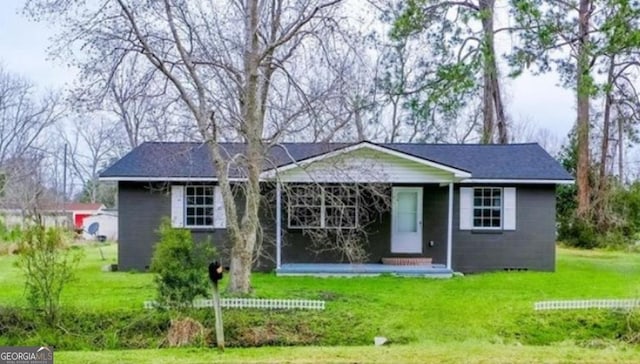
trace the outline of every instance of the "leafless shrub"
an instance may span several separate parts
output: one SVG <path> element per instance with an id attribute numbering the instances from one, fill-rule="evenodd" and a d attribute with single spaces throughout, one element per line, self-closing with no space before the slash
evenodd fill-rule
<path id="1" fill-rule="evenodd" d="M 365 262 L 368 258 L 368 237 L 371 232 L 372 225 L 379 220 L 382 214 L 390 210 L 391 204 L 391 188 L 389 184 L 379 184 L 349 183 L 333 184 L 311 183 L 303 184 L 293 183 L 284 185 L 286 213 L 288 228 L 299 229 L 310 241 L 308 248 L 315 253 L 319 254 L 328 252 L 336 254 L 352 263 L 358 263 Z"/>
<path id="2" fill-rule="evenodd" d="M 202 340 L 205 336 L 206 332 L 202 324 L 194 319 L 187 317 L 183 318 L 171 320 L 171 324 L 167 336 L 167 342 L 170 347 L 178 347 L 190 345 Z"/>

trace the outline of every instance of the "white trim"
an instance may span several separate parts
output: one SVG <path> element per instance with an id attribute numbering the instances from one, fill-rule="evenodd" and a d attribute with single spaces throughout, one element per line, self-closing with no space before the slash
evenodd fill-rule
<path id="1" fill-rule="evenodd" d="M 454 183 L 449 183 L 448 208 L 448 213 L 447 236 L 447 242 L 446 261 L 446 265 L 447 269 L 452 269 L 452 244 L 453 222 L 453 215 L 454 193 Z"/>
<path id="2" fill-rule="evenodd" d="M 156 177 L 134 176 L 130 177 L 99 177 L 99 181 L 120 181 L 143 182 L 216 182 L 219 180 L 215 177 Z M 248 179 L 242 178 L 232 177 L 234 178 L 228 178 L 229 182 L 245 181 Z"/>
<path id="3" fill-rule="evenodd" d="M 99 181 L 114 181 L 137 182 L 216 182 L 219 180 L 214 177 L 160 177 L 130 176 L 128 177 L 99 177 Z M 458 183 L 465 184 L 481 183 L 494 184 L 547 184 L 570 185 L 576 184 L 574 180 L 537 179 L 480 179 L 468 178 L 459 181 Z M 272 169 L 262 172 L 262 182 L 274 177 L 273 173 L 276 169 Z M 231 182 L 243 182 L 247 180 L 246 178 L 233 177 L 227 179 Z M 447 185 L 444 181 L 441 185 Z M 288 164 L 286 167 L 292 166 Z M 283 170 L 277 170 L 280 172 Z"/>
<path id="4" fill-rule="evenodd" d="M 276 267 L 278 270 L 281 266 L 281 258 L 282 236 L 282 223 L 281 221 L 282 217 L 281 208 L 282 210 L 281 203 L 281 185 L 278 181 L 276 184 Z"/>
<path id="5" fill-rule="evenodd" d="M 472 176 L 469 172 L 451 167 L 441 164 L 417 157 L 368 142 L 360 142 L 360 143 L 315 156 L 299 162 L 293 161 L 291 163 L 264 171 L 260 174 L 262 178 L 274 178 L 277 172 L 282 172 L 296 168 L 300 168 L 321 160 L 348 153 L 365 148 L 383 153 L 408 160 L 430 167 L 442 170 L 453 174 L 457 178 L 469 178 Z"/>
<path id="6" fill-rule="evenodd" d="M 216 186 L 212 185 L 172 185 L 175 186 L 183 186 L 183 227 L 187 229 L 196 230 L 209 230 L 216 229 L 215 213 L 216 205 L 216 201 L 215 197 L 216 191 Z M 212 225 L 189 225 L 187 222 L 187 208 L 188 206 L 187 189 L 194 187 L 198 188 L 200 187 L 204 188 L 208 188 L 212 190 L 212 195 L 213 201 L 210 207 L 212 210 Z M 196 205 L 197 207 L 210 206 L 202 204 L 204 205 Z M 225 217 L 225 225 L 226 223 L 226 215 Z"/>
<path id="7" fill-rule="evenodd" d="M 470 188 L 472 192 L 471 195 L 471 230 L 478 231 L 500 231 L 504 230 L 504 213 L 505 209 L 504 202 L 504 187 L 498 186 L 475 186 Z M 475 216 L 474 214 L 476 209 L 492 209 L 493 206 L 475 206 L 475 189 L 495 189 L 500 190 L 500 225 L 496 227 L 494 226 L 481 226 L 479 227 L 475 226 Z"/>
<path id="8" fill-rule="evenodd" d="M 564 180 L 542 179 L 475 179 L 471 178 L 460 181 L 461 184 L 481 183 L 496 184 L 555 184 L 568 185 L 576 183 L 574 180 Z"/>
<path id="9" fill-rule="evenodd" d="M 340 230 L 346 230 L 357 229 L 359 226 L 359 215 L 358 211 L 360 202 L 357 197 L 355 201 L 355 205 L 344 206 L 347 208 L 355 208 L 355 221 L 353 226 L 327 226 L 326 210 L 336 206 L 332 205 L 327 205 L 327 196 L 326 189 L 333 187 L 346 188 L 342 186 L 338 186 L 317 184 L 295 183 L 289 183 L 294 186 L 303 186 L 307 185 L 319 188 L 320 198 L 320 205 L 295 205 L 287 202 L 288 209 L 287 210 L 287 228 L 291 230 L 304 230 L 317 229 Z M 292 208 L 307 208 L 311 207 L 316 208 L 320 207 L 320 226 L 298 226 L 290 224 L 292 223 L 291 217 L 293 216 Z M 353 187 L 354 188 L 356 196 L 358 196 L 359 190 L 356 183 Z"/>

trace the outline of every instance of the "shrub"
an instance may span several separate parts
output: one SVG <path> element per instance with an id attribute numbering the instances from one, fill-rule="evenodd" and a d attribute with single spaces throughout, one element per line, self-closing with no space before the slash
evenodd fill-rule
<path id="1" fill-rule="evenodd" d="M 22 230 L 19 226 L 15 226 L 11 227 L 6 225 L 4 221 L 0 220 L 0 255 L 6 255 L 13 254 L 18 251 L 18 245 L 22 237 Z"/>
<path id="2" fill-rule="evenodd" d="M 162 305 L 184 307 L 189 306 L 195 297 L 202 296 L 208 296 L 209 286 L 207 272 L 207 266 L 215 257 L 215 250 L 210 242 L 194 243 L 189 230 L 172 228 L 169 219 L 164 219 L 159 228 L 160 241 L 156 244 L 151 264 L 151 271 L 157 274 L 154 279 L 157 288 L 158 302 Z"/>
<path id="3" fill-rule="evenodd" d="M 81 256 L 82 251 L 67 249 L 68 236 L 58 228 L 46 228 L 40 225 L 35 225 L 26 229 L 19 244 L 19 257 L 17 263 L 25 275 L 25 291 L 29 304 L 34 311 L 41 315 L 45 322 L 51 326 L 55 325 L 60 307 L 60 296 L 65 284 L 73 279 L 74 273 Z"/>
<path id="4" fill-rule="evenodd" d="M 591 221 L 577 217 L 574 215 L 563 218 L 560 222 L 560 226 L 558 232 L 558 237 L 565 245 L 573 247 L 590 249 L 599 247 L 600 243 L 599 242 L 601 237 L 598 233 L 595 226 Z"/>

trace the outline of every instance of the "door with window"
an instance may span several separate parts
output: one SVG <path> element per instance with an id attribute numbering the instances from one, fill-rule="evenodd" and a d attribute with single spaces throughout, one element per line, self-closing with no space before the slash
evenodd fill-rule
<path id="1" fill-rule="evenodd" d="M 391 249 L 391 253 L 422 253 L 422 241 L 423 189 L 420 187 L 393 187 L 392 192 L 392 216 Z"/>

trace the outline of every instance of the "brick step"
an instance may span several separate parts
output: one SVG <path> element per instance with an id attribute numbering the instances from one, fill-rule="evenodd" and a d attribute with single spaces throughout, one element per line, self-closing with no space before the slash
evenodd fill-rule
<path id="1" fill-rule="evenodd" d="M 412 266 L 422 266 L 426 265 L 428 266 L 432 265 L 432 258 L 422 257 L 416 257 L 412 258 L 406 257 L 386 257 L 382 259 L 382 263 L 386 265 Z"/>

